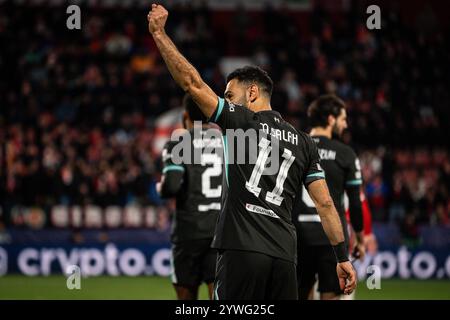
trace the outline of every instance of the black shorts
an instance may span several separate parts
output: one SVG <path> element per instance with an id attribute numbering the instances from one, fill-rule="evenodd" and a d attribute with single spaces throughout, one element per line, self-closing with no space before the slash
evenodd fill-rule
<path id="1" fill-rule="evenodd" d="M 318 289 L 320 293 L 331 292 L 338 294 L 342 293 L 339 285 L 339 281 L 337 276 L 336 269 L 337 264 L 333 249 L 330 245 L 326 245 L 308 246 L 299 244 L 298 249 L 298 259 L 297 272 L 298 282 L 299 298 L 302 300 L 307 298 L 310 290 L 314 285 L 318 275 Z"/>
<path id="2" fill-rule="evenodd" d="M 198 240 L 185 241 L 181 243 L 172 244 L 172 284 L 186 287 L 199 286 L 202 282 L 209 283 L 213 283 L 215 276 L 215 269 L 217 254 L 217 250 L 210 247 L 212 239 Z"/>
<path id="3" fill-rule="evenodd" d="M 214 300 L 228 300 L 232 299 L 237 300 L 298 300 L 297 291 L 296 268 L 295 263 L 263 254 L 249 251 L 229 250 L 219 250 L 217 262 L 216 280 L 214 286 Z"/>

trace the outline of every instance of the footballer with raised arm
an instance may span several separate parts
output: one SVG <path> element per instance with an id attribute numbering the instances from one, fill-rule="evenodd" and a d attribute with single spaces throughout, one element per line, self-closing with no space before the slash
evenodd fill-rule
<path id="1" fill-rule="evenodd" d="M 296 282 L 297 244 L 295 227 L 292 222 L 291 213 L 294 200 L 304 184 L 318 210 L 325 231 L 334 249 L 337 261 L 336 268 L 341 287 L 348 295 L 356 288 L 356 274 L 346 252 L 344 235 L 341 222 L 330 195 L 319 162 L 317 147 L 308 135 L 296 130 L 271 108 L 272 81 L 265 71 L 257 67 L 245 67 L 234 71 L 228 76 L 225 94 L 225 100 L 217 96 L 203 80 L 198 72 L 178 50 L 164 30 L 168 15 L 167 9 L 154 3 L 147 17 L 149 30 L 172 76 L 185 92 L 190 94 L 202 112 L 225 132 L 225 179 L 221 210 L 212 245 L 219 250 L 214 288 L 214 299 L 298 299 Z M 269 133 L 271 140 L 259 133 L 258 139 L 245 145 L 245 158 L 257 157 L 255 163 L 241 163 L 228 156 L 229 152 L 235 157 L 240 155 L 228 149 L 228 130 L 239 130 Z M 278 170 L 272 174 L 265 173 L 269 158 L 272 153 L 279 154 L 271 163 L 278 162 Z M 257 146 L 257 155 L 250 153 L 251 143 Z"/>

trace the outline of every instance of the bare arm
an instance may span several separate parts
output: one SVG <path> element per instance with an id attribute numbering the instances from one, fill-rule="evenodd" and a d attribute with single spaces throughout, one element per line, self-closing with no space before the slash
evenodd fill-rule
<path id="1" fill-rule="evenodd" d="M 365 254 L 365 250 L 363 228 L 363 223 L 362 202 L 360 196 L 360 185 L 350 185 L 345 188 L 348 197 L 349 205 L 350 221 L 352 226 L 355 233 L 356 242 L 352 251 L 352 255 L 356 258 L 364 259 Z"/>
<path id="2" fill-rule="evenodd" d="M 340 287 L 344 294 L 350 294 L 356 287 L 357 280 L 356 273 L 352 265 L 347 259 L 346 255 L 344 242 L 345 242 L 342 225 L 338 214 L 336 210 L 325 180 L 321 179 L 322 180 L 315 180 L 308 185 L 308 191 L 316 207 L 317 212 L 320 216 L 324 230 L 332 245 L 338 260 L 338 263 L 336 268 Z"/>
<path id="3" fill-rule="evenodd" d="M 168 12 L 163 6 L 159 5 L 153 4 L 151 10 L 148 15 L 149 30 L 173 78 L 182 89 L 190 94 L 201 110 L 209 119 L 214 112 L 218 103 L 218 97 L 213 91 L 202 79 L 199 73 L 179 51 L 166 33 L 164 27 L 168 16 Z"/>
<path id="4" fill-rule="evenodd" d="M 331 243 L 333 246 L 345 241 L 342 225 L 338 214 L 335 208 L 333 201 L 331 197 L 327 186 L 325 180 L 321 179 L 311 182 L 308 186 L 308 191 L 315 205 L 317 211 L 321 219 L 324 230 Z"/>

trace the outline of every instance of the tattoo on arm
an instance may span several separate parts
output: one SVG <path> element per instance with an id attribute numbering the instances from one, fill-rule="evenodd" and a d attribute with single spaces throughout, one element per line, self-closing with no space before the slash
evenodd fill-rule
<path id="1" fill-rule="evenodd" d="M 308 186 L 308 190 L 311 197 L 316 207 L 316 209 L 321 219 L 324 230 L 326 234 L 330 241 L 331 245 L 335 245 L 345 240 L 343 230 L 342 224 L 337 211 L 335 207 L 327 186 L 325 180 L 321 179 L 311 182 Z"/>
<path id="2" fill-rule="evenodd" d="M 214 112 L 218 102 L 218 97 L 213 91 L 202 79 L 199 73 L 191 63 L 181 54 L 167 34 L 163 31 L 153 33 L 153 37 L 160 52 L 173 78 L 184 91 L 189 93 L 202 111 L 209 119 Z"/>

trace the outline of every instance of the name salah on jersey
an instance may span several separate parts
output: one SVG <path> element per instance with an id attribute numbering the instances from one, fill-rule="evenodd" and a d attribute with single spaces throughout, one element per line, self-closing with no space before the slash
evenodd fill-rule
<path id="1" fill-rule="evenodd" d="M 260 123 L 263 132 L 279 140 L 287 142 L 292 144 L 296 146 L 298 145 L 298 134 L 292 132 L 292 131 L 270 127 L 267 123 Z M 279 123 L 279 119 L 275 117 L 275 121 Z"/>
<path id="2" fill-rule="evenodd" d="M 270 127 L 267 123 L 260 123 L 263 132 L 279 140 L 283 141 L 288 142 L 296 146 L 298 145 L 299 137 L 298 139 L 298 134 L 293 133 L 292 131 Z M 229 111 L 231 112 L 235 112 L 235 107 L 237 106 L 229 102 Z M 274 120 L 276 123 L 280 123 L 280 119 L 274 116 Z"/>

